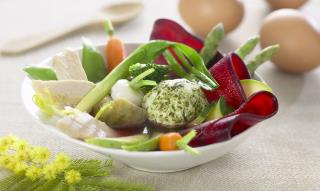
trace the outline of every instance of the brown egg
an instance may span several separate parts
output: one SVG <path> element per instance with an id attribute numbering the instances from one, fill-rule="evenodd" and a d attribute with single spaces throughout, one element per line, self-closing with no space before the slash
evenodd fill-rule
<path id="1" fill-rule="evenodd" d="M 308 1 L 309 0 L 267 0 L 267 1 L 273 9 L 290 8 L 298 8 L 300 7 Z"/>
<path id="2" fill-rule="evenodd" d="M 272 60 L 275 65 L 282 69 L 290 72 L 299 73 L 305 72 L 311 70 L 320 65 L 320 34 L 317 29 L 313 22 L 302 13 L 293 9 L 282 9 L 273 12 L 269 15 L 265 19 L 260 30 L 261 46 L 264 48 L 270 45 L 276 44 L 280 44 L 280 50 L 273 56 Z"/>
<path id="3" fill-rule="evenodd" d="M 241 1 L 237 0 L 180 0 L 179 5 L 179 10 L 181 16 L 185 21 L 198 35 L 205 36 L 212 28 L 214 26 L 220 22 L 224 23 L 225 32 L 227 33 L 233 30 L 240 24 L 242 19 L 244 15 L 244 7 Z"/>

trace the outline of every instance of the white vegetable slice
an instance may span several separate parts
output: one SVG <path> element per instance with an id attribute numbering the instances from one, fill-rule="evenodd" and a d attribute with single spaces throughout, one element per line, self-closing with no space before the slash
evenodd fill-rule
<path id="1" fill-rule="evenodd" d="M 53 62 L 52 66 L 56 72 L 56 73 L 58 80 L 88 80 L 85 72 L 82 66 L 80 58 L 77 52 L 72 50 L 73 49 L 68 48 L 61 54 L 57 55 L 53 57 Z"/>
<path id="2" fill-rule="evenodd" d="M 79 103 L 82 98 L 92 89 L 95 87 L 95 84 L 91 82 L 87 81 L 72 80 L 50 81 L 33 80 L 32 82 L 32 86 L 35 91 L 35 92 L 40 93 L 46 95 L 50 94 L 50 95 L 54 101 L 63 106 L 74 106 Z"/>

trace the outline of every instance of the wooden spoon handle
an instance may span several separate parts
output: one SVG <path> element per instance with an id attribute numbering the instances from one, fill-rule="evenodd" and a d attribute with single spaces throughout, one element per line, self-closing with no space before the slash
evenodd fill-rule
<path id="1" fill-rule="evenodd" d="M 55 30 L 34 34 L 8 41 L 1 46 L 0 53 L 4 55 L 10 55 L 22 53 L 33 49 L 52 41 L 67 35 L 78 31 L 98 23 L 97 21 L 90 21 L 88 22 L 84 22 L 84 23 L 72 26 L 60 28 Z"/>

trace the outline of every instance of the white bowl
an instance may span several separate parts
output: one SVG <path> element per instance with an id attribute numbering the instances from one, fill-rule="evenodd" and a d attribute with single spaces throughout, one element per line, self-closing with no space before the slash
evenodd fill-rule
<path id="1" fill-rule="evenodd" d="M 28 112 L 36 122 L 43 127 L 64 139 L 74 143 L 80 146 L 85 147 L 119 161 L 133 168 L 144 171 L 153 172 L 175 172 L 191 168 L 211 161 L 227 153 L 232 150 L 247 138 L 256 128 L 256 126 L 252 127 L 240 134 L 227 141 L 221 142 L 197 148 L 201 153 L 201 156 L 195 156 L 183 151 L 172 151 L 166 152 L 162 151 L 144 152 L 130 152 L 123 150 L 98 147 L 98 146 L 88 144 L 82 141 L 72 138 L 56 129 L 49 119 L 42 117 L 39 110 L 32 100 L 34 92 L 31 86 L 31 81 L 29 78 L 25 78 L 22 85 L 22 96 L 23 102 Z M 126 43 L 125 46 L 128 53 L 131 53 L 140 43 Z M 51 66 L 52 58 L 48 58 L 38 65 L 47 66 Z M 103 51 L 105 45 L 98 45 L 97 48 Z M 75 50 L 81 50 L 81 47 Z M 256 77 L 260 79 L 262 78 Z"/>

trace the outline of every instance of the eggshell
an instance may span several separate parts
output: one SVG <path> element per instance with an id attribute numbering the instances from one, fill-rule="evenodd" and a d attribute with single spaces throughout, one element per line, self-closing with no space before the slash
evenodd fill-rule
<path id="1" fill-rule="evenodd" d="M 272 60 L 275 65 L 282 69 L 290 72 L 299 73 L 309 71 L 317 67 L 320 63 L 320 35 L 316 27 L 313 22 L 302 13 L 293 9 L 281 9 L 274 12 L 267 16 L 262 25 L 261 30 L 260 28 L 261 44 L 262 48 L 275 44 L 280 44 L 280 50 L 273 56 Z"/>
<path id="2" fill-rule="evenodd" d="M 273 9 L 290 8 L 298 8 L 300 7 L 308 1 L 309 0 L 267 0 L 267 1 Z"/>
<path id="3" fill-rule="evenodd" d="M 227 33 L 235 29 L 241 22 L 244 15 L 244 7 L 241 1 L 237 0 L 180 0 L 179 5 L 179 11 L 181 16 L 185 21 L 198 35 L 205 36 L 212 28 L 214 26 L 220 22 L 224 23 L 225 32 Z"/>

